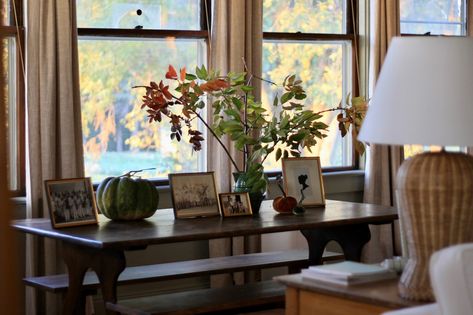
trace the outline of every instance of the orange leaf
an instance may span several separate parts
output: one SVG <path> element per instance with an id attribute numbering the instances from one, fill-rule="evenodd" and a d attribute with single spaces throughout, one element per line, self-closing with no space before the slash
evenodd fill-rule
<path id="1" fill-rule="evenodd" d="M 186 76 L 186 69 L 184 66 L 180 71 L 180 80 L 183 81 L 185 80 Z"/>
<path id="2" fill-rule="evenodd" d="M 168 71 L 165 76 L 168 79 L 177 79 L 177 73 L 175 69 L 172 65 L 169 65 Z"/>

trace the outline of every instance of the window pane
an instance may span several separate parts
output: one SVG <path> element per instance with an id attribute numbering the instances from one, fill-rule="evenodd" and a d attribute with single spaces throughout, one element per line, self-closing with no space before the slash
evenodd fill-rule
<path id="1" fill-rule="evenodd" d="M 107 176 L 117 176 L 129 171 L 152 167 L 157 167 L 155 171 L 146 172 L 143 177 L 167 177 L 167 173 L 205 170 L 205 150 L 194 154 L 185 137 L 180 143 L 170 140 L 169 122 L 149 124 L 145 111 L 140 109 L 144 89 L 131 89 L 136 85 L 147 85 L 150 81 L 163 79 L 169 63 L 178 68 L 185 66 L 190 69 L 205 62 L 206 45 L 205 40 L 120 40 L 81 39 L 79 42 L 80 73 L 81 79 L 82 120 L 85 154 L 86 174 L 96 182 Z"/>
<path id="2" fill-rule="evenodd" d="M 438 152 L 443 148 L 439 146 L 433 146 L 411 145 L 405 145 L 403 146 L 404 150 L 404 158 L 406 159 L 411 157 L 417 154 L 420 154 L 426 152 Z M 449 147 L 444 147 L 445 151 L 452 152 L 465 152 L 466 154 L 466 149 L 462 147 L 454 146 L 447 146 Z"/>
<path id="3" fill-rule="evenodd" d="M 291 32 L 314 33 L 331 33 L 338 34 L 346 32 L 346 0 L 341 0 L 263 0 L 263 31 L 268 32 Z"/>
<path id="4" fill-rule="evenodd" d="M 464 35 L 466 30 L 465 25 L 466 18 L 465 17 L 465 0 L 402 0 L 400 1 L 401 17 L 401 33 L 410 34 L 424 34 L 428 32 L 432 34 L 453 35 Z"/>
<path id="5" fill-rule="evenodd" d="M 265 41 L 263 45 L 263 75 L 265 79 L 281 84 L 286 76 L 293 73 L 302 80 L 308 96 L 304 103 L 311 109 L 317 112 L 329 108 L 336 107 L 348 92 L 347 88 L 351 75 L 350 71 L 351 67 L 347 61 L 351 55 L 351 46 L 349 42 L 297 42 Z M 306 152 L 307 155 L 320 156 L 322 167 L 346 166 L 352 164 L 350 139 L 348 135 L 342 139 L 339 134 L 336 112 L 324 114 L 323 120 L 329 127 L 326 138 L 322 140 L 312 149 L 312 153 Z M 273 110 L 271 104 L 276 92 L 270 84 L 263 84 L 262 100 L 268 110 Z M 266 169 L 280 169 L 280 163 L 273 160 L 265 164 Z"/>
<path id="6" fill-rule="evenodd" d="M 196 30 L 200 30 L 200 0 L 99 0 L 77 0 L 77 23 L 79 28 L 118 28 L 133 29 L 137 27 L 147 29 L 165 29 Z"/>
<path id="7" fill-rule="evenodd" d="M 1 4 L 1 21 L 2 25 L 10 25 L 10 1 L 5 0 L 0 2 Z"/>
<path id="8" fill-rule="evenodd" d="M 18 136 L 18 115 L 16 103 L 16 65 L 15 50 L 16 52 L 15 38 L 9 38 L 3 39 L 3 61 L 2 59 L 4 70 L 5 81 L 4 91 L 6 108 L 7 126 L 7 138 L 9 158 L 8 159 L 9 183 L 9 190 L 19 190 L 18 175 L 18 155 L 19 149 L 18 145 L 19 141 Z"/>

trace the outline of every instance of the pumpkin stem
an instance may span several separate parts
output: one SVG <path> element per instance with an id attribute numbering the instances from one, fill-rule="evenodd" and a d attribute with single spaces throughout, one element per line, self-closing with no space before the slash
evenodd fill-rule
<path id="1" fill-rule="evenodd" d="M 276 180 L 277 185 L 281 191 L 285 199 L 287 197 L 286 193 L 283 188 L 282 185 L 282 180 L 281 175 L 277 175 Z"/>
<path id="2" fill-rule="evenodd" d="M 147 168 L 139 170 L 133 170 L 128 172 L 124 174 L 119 176 L 120 177 L 131 177 L 140 172 L 147 170 L 153 170 L 157 168 L 154 167 L 152 168 Z"/>

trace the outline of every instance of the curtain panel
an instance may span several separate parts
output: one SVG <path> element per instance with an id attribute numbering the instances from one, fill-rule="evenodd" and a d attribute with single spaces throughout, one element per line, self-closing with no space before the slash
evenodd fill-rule
<path id="1" fill-rule="evenodd" d="M 403 160 L 403 151 L 401 147 L 397 146 L 375 145 L 370 145 L 368 149 L 365 177 L 364 202 L 392 206 L 396 206 L 395 193 L 395 184 L 397 171 Z M 400 11 L 399 0 L 371 0 L 371 7 L 374 8 L 374 39 L 372 42 L 372 85 L 376 81 L 385 58 L 392 37 L 400 35 Z M 363 254 L 363 260 L 369 262 L 379 262 L 388 257 L 392 257 L 395 253 L 400 253 L 400 236 L 398 222 L 394 225 L 370 226 L 372 236 L 370 241 L 364 249 Z M 392 237 L 394 234 L 394 241 Z"/>
<path id="2" fill-rule="evenodd" d="M 27 123 L 28 127 L 27 142 L 27 218 L 49 217 L 43 190 L 44 180 L 51 179 L 84 177 L 79 80 L 75 0 L 58 1 L 54 0 L 27 0 L 27 35 L 26 39 L 27 53 L 26 73 L 27 81 Z M 58 252 L 60 247 L 54 241 L 28 237 L 26 251 L 26 275 L 53 274 L 64 270 L 63 263 Z M 27 289 L 27 314 L 43 313 L 50 314 L 59 313 L 59 300 L 49 293 L 46 298 L 35 295 L 34 289 Z"/>
<path id="3" fill-rule="evenodd" d="M 242 72 L 246 71 L 261 78 L 262 66 L 262 0 L 219 0 L 214 2 L 214 15 L 211 33 L 210 52 L 210 68 L 218 70 L 223 74 L 230 72 Z M 215 139 L 207 137 L 207 161 L 208 169 L 215 172 L 218 190 L 222 192 L 231 191 L 233 168 L 225 153 Z M 256 236 L 214 240 L 209 242 L 209 252 L 211 257 L 226 256 L 234 254 L 240 254 L 260 251 L 260 237 Z M 229 275 L 212 276 L 211 283 L 214 287 L 244 282 L 244 276 L 240 273 L 233 276 Z M 232 147 L 228 138 L 223 139 L 240 168 L 243 166 L 243 155 Z M 257 100 L 260 100 L 261 88 L 261 82 L 253 79 L 254 94 Z M 212 114 L 209 110 L 207 120 L 212 121 Z M 253 278 L 256 276 L 246 273 L 246 279 Z"/>

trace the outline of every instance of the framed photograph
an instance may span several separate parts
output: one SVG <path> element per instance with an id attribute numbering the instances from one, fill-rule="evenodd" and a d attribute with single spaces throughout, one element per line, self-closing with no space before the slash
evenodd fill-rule
<path id="1" fill-rule="evenodd" d="M 252 215 L 251 202 L 250 204 L 249 194 L 246 192 L 241 192 L 237 193 L 223 193 L 219 194 L 219 199 L 223 216 L 226 217 L 237 216 Z"/>
<path id="2" fill-rule="evenodd" d="M 320 162 L 319 157 L 301 157 L 299 158 L 290 158 L 282 159 L 282 167 L 285 191 L 289 195 L 296 198 L 299 203 L 302 199 L 302 206 L 320 206 L 325 205 L 325 199 Z"/>
<path id="3" fill-rule="evenodd" d="M 213 172 L 204 172 L 200 173 L 190 173 L 168 174 L 171 190 L 175 218 L 187 218 L 196 217 L 219 216 L 220 212 L 215 183 L 214 174 Z"/>
<path id="4" fill-rule="evenodd" d="M 51 222 L 54 228 L 91 224 L 97 224 L 98 220 L 97 215 L 97 208 L 92 184 L 90 178 L 75 178 L 71 179 L 51 180 L 45 180 L 45 188 L 50 216 Z"/>

